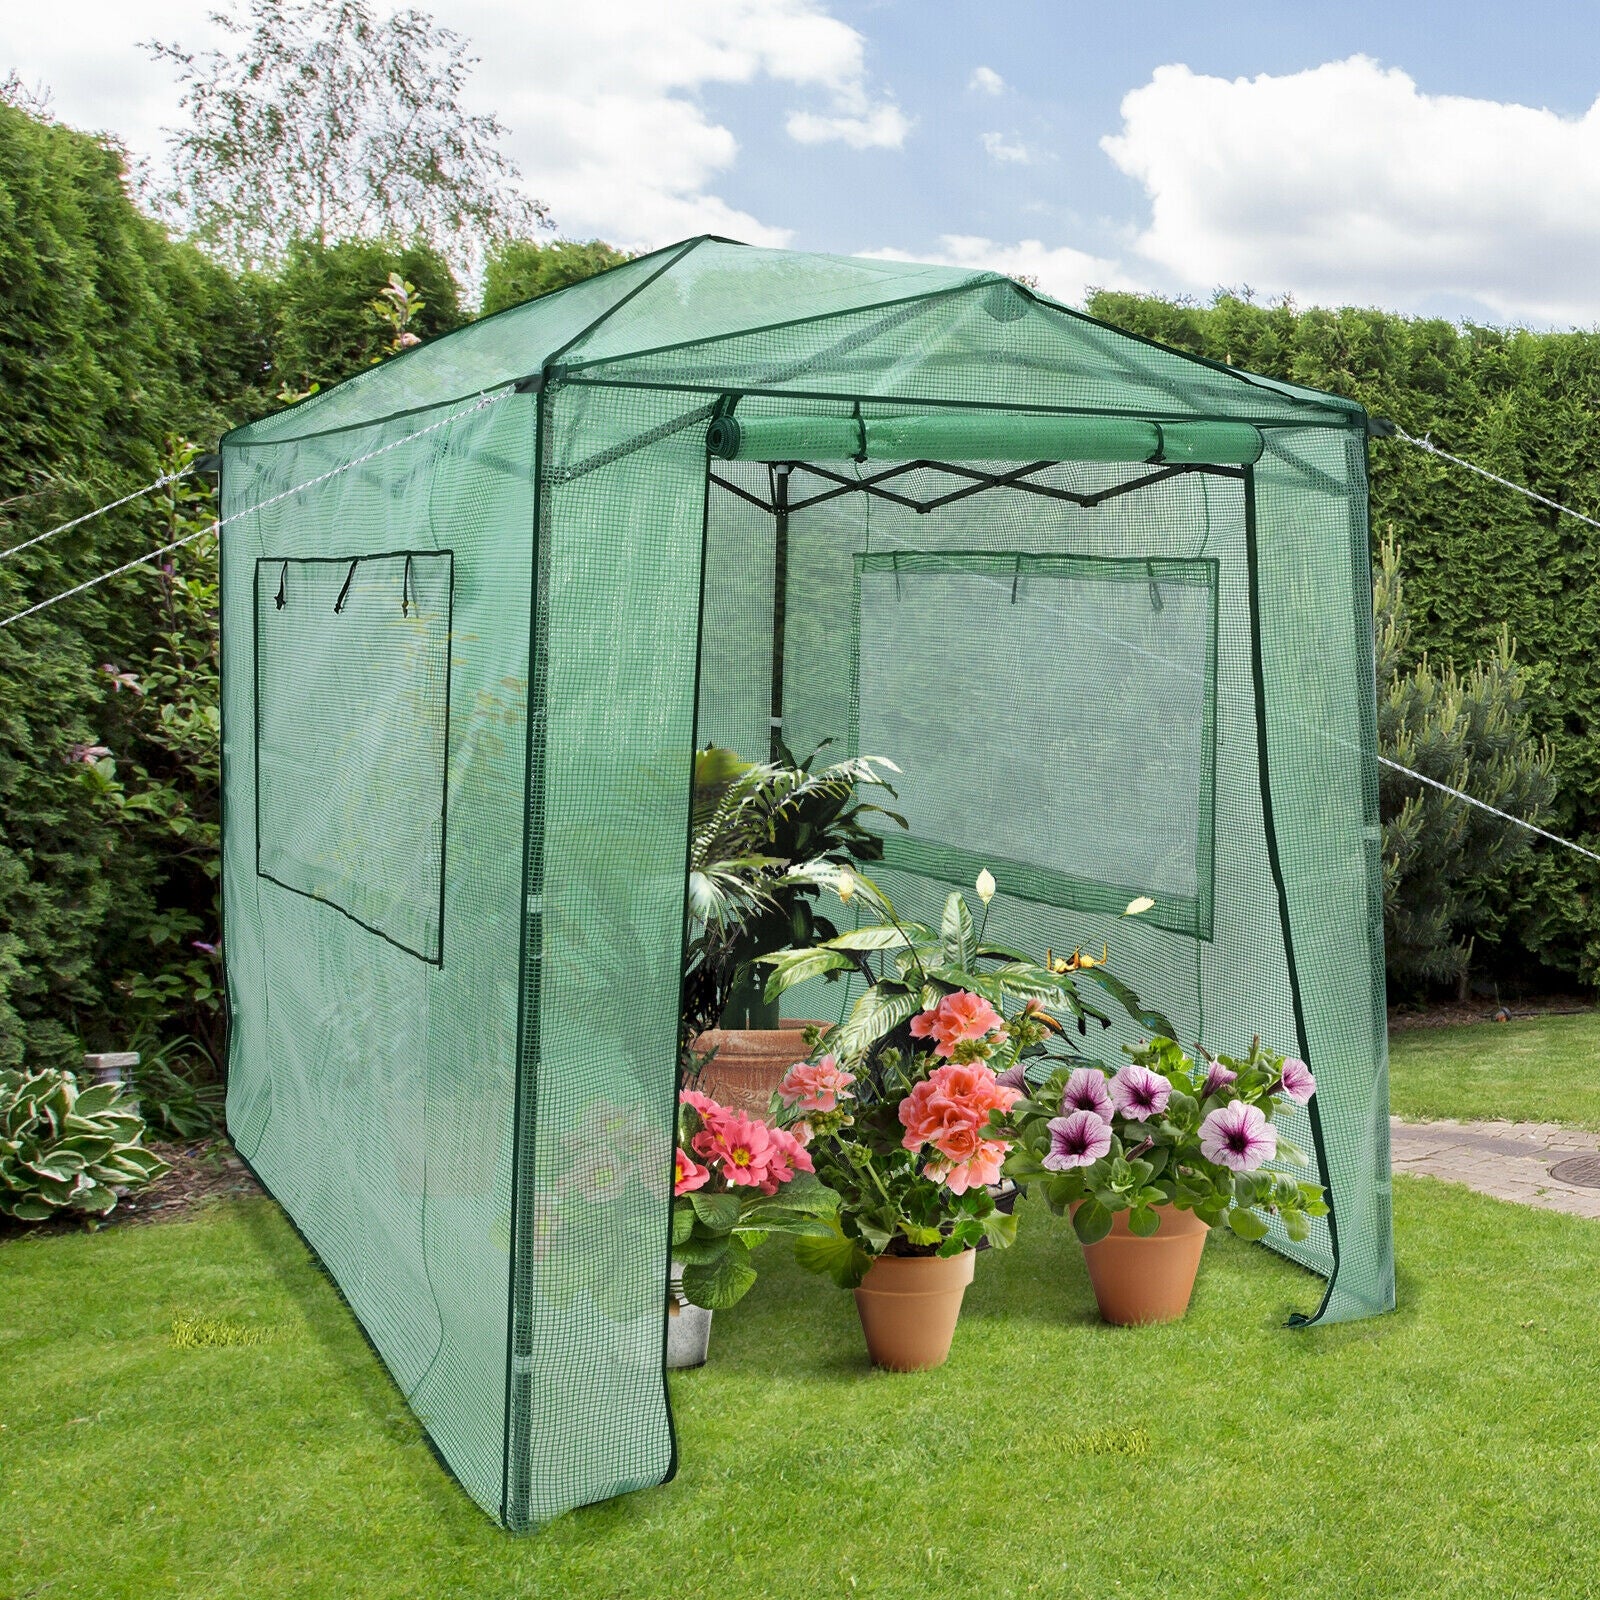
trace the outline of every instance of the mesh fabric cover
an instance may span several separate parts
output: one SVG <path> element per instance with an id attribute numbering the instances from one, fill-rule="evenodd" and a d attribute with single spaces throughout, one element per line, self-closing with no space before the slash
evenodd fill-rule
<path id="1" fill-rule="evenodd" d="M 691 755 L 697 740 L 764 755 L 775 701 L 787 743 L 890 756 L 902 767 L 911 834 L 890 844 L 883 885 L 914 916 L 988 864 L 1000 882 L 991 929 L 1038 951 L 1112 943 L 1117 971 L 1213 1048 L 1244 1048 L 1252 1032 L 1311 1061 L 1320 1094 L 1290 1129 L 1330 1185 L 1335 1219 L 1288 1252 L 1311 1268 L 1305 1311 L 1345 1319 L 1393 1305 L 1364 417 L 1353 404 L 1201 363 L 1131 338 L 985 274 L 689 242 L 462 330 L 227 438 L 223 511 L 232 518 L 297 485 L 312 485 L 230 525 L 223 558 L 225 928 L 233 1027 L 228 1116 L 233 1139 L 321 1256 L 451 1469 L 481 1506 L 513 1528 L 671 1475 L 675 1452 L 662 1368 L 676 1037 Z M 707 461 L 716 417 L 807 428 L 829 455 Z M 1091 458 L 1038 466 L 1042 438 L 1102 440 Z M 842 984 L 795 994 L 793 1015 L 829 1015 L 851 998 Z M 1007 414 L 1029 416 L 1014 459 L 997 458 Z M 1158 902 L 1138 924 L 1114 919 L 1135 892 Z"/>

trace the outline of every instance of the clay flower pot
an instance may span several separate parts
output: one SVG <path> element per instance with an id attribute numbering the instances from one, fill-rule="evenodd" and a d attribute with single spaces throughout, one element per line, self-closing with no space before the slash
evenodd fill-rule
<path id="1" fill-rule="evenodd" d="M 918 1371 L 939 1366 L 947 1359 L 964 1294 L 974 1275 L 975 1251 L 970 1249 L 954 1257 L 878 1255 L 854 1293 L 870 1358 L 875 1365 L 894 1371 Z"/>
<path id="2" fill-rule="evenodd" d="M 698 1035 L 689 1048 L 697 1057 L 717 1052 L 700 1077 L 698 1088 L 724 1106 L 765 1117 L 772 1094 L 790 1066 L 807 1057 L 803 1033 L 807 1026 L 827 1026 L 794 1020 L 772 1029 L 711 1029 Z"/>
<path id="3" fill-rule="evenodd" d="M 1127 1210 L 1114 1213 L 1112 1231 L 1100 1242 L 1082 1247 L 1102 1319 L 1111 1324 L 1136 1326 L 1180 1320 L 1186 1313 L 1208 1231 L 1207 1225 L 1188 1211 L 1162 1205 L 1154 1208 L 1161 1221 L 1157 1233 L 1145 1238 L 1129 1232 Z"/>

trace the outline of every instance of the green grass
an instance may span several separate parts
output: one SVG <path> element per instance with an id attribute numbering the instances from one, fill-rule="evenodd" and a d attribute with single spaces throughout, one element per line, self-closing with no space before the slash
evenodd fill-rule
<path id="1" fill-rule="evenodd" d="M 1252 1597 L 1547 1596 L 1589 1594 L 1600 1549 L 1600 1230 L 1585 1220 L 1512 1207 L 1425 1179 L 1396 1183 L 1401 1308 L 1389 1318 L 1302 1333 L 1283 1328 L 1286 1312 L 1314 1303 L 1316 1282 L 1287 1262 L 1225 1235 L 1211 1240 L 1189 1320 L 1161 1330 L 1113 1330 L 1097 1324 L 1080 1256 L 1063 1224 L 1026 1205 L 1018 1248 L 982 1257 L 947 1367 L 929 1375 L 893 1376 L 868 1370 L 849 1297 L 799 1273 L 778 1254 L 745 1305 L 716 1319 L 711 1365 L 673 1380 L 683 1466 L 673 1485 L 572 1514 L 523 1539 L 499 1532 L 447 1478 L 341 1303 L 269 1201 L 227 1202 L 188 1222 L 0 1244 L 0 1597 L 119 1597 L 636 1600 L 850 1597 Z M 274 1330 L 269 1344 L 175 1345 L 177 1318 Z"/>
<path id="2" fill-rule="evenodd" d="M 1488 1024 L 1412 1029 L 1391 1033 L 1391 1106 L 1396 1115 L 1414 1119 L 1494 1120 L 1557 1122 L 1600 1130 L 1600 1012 Z"/>

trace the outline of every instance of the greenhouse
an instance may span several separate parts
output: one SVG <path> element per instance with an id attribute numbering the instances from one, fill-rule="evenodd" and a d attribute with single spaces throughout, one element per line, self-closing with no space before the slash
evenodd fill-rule
<path id="1" fill-rule="evenodd" d="M 692 761 L 699 746 L 870 755 L 894 761 L 899 812 L 873 876 L 901 909 L 934 924 L 949 890 L 993 873 L 990 931 L 1031 952 L 1110 949 L 1121 975 L 1191 1038 L 1242 1050 L 1254 1035 L 1315 1068 L 1317 1095 L 1284 1129 L 1308 1154 L 1332 1208 L 1301 1244 L 1276 1229 L 1267 1242 L 1307 1267 L 1304 1322 L 1363 1318 L 1394 1305 L 1365 413 L 1356 403 L 1209 364 L 1122 333 L 992 273 L 774 251 L 697 238 L 474 324 L 228 436 L 222 449 L 225 942 L 232 1021 L 228 1125 L 237 1146 L 318 1253 L 450 1469 L 476 1501 L 511 1529 L 668 1478 L 676 1464 L 663 1354 Z M 786 1016 L 837 1014 L 849 983 L 787 993 Z"/>

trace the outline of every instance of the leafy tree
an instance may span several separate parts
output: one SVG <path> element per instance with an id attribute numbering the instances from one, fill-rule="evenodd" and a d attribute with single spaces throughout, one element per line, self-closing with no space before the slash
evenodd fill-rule
<path id="1" fill-rule="evenodd" d="M 1435 667 L 1426 656 L 1409 663 L 1411 631 L 1397 546 L 1389 536 L 1380 545 L 1375 591 L 1379 745 L 1383 754 L 1407 768 L 1477 797 L 1509 814 L 1538 824 L 1548 819 L 1555 789 L 1551 748 L 1531 734 L 1526 708 L 1529 672 L 1515 661 L 1515 645 L 1503 626 L 1492 655 L 1460 674 L 1453 666 Z M 1383 825 L 1384 903 L 1389 974 L 1402 989 L 1454 981 L 1464 993 L 1476 941 L 1500 942 L 1512 903 L 1507 874 L 1528 852 L 1532 838 L 1525 830 L 1386 767 L 1380 769 L 1380 809 Z"/>
<path id="2" fill-rule="evenodd" d="M 413 343 L 450 331 L 465 320 L 455 279 L 444 256 L 424 244 L 398 248 L 368 239 L 325 245 L 302 239 L 291 245 L 278 272 L 258 285 L 268 329 L 271 372 L 281 399 L 297 397 L 354 373 L 395 351 L 395 331 L 388 311 L 375 310 L 374 298 L 383 299 L 391 277 L 410 285 L 415 303 L 408 306 L 405 328 Z"/>
<path id="3" fill-rule="evenodd" d="M 508 239 L 490 251 L 484 277 L 483 314 L 489 314 L 557 290 L 626 262 L 633 257 L 597 239 L 584 242 L 554 240 L 543 244 L 526 238 Z"/>
<path id="4" fill-rule="evenodd" d="M 323 247 L 336 240 L 379 237 L 426 242 L 469 275 L 477 264 L 482 241 L 527 232 L 547 222 L 546 209 L 520 189 L 518 169 L 498 148 L 505 130 L 496 117 L 467 112 L 461 94 L 474 62 L 464 39 L 415 8 L 380 17 L 366 0 L 247 0 L 247 14 L 213 13 L 211 21 L 229 37 L 230 50 L 193 51 L 156 41 L 146 47 L 177 70 L 189 125 L 170 136 L 174 181 L 164 203 L 205 246 L 239 267 L 266 268 L 283 260 L 293 240 L 306 238 Z"/>

